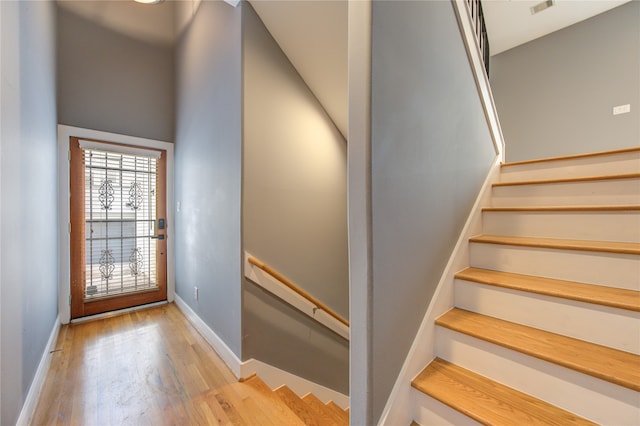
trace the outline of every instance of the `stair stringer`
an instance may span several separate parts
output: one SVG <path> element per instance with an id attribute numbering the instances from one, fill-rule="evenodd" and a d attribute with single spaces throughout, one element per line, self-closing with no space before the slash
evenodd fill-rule
<path id="1" fill-rule="evenodd" d="M 469 266 L 469 238 L 482 232 L 482 208 L 491 206 L 492 184 L 499 181 L 501 158 L 498 154 L 495 158 L 468 217 L 445 268 L 416 335 L 391 392 L 377 425 L 386 425 L 409 424 L 417 417 L 414 411 L 419 409 L 419 404 L 414 404 L 416 395 L 410 384 L 413 378 L 430 362 L 435 358 L 436 329 L 435 320 L 454 306 L 454 275 L 459 271 Z"/>

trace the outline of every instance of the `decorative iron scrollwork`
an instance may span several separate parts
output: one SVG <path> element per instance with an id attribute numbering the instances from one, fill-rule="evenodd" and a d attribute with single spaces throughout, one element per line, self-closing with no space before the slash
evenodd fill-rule
<path id="1" fill-rule="evenodd" d="M 99 189 L 99 200 L 101 204 L 103 210 L 111 210 L 114 199 L 114 189 L 113 184 L 111 180 L 106 178 L 103 180 Z"/>
<path id="2" fill-rule="evenodd" d="M 112 255 L 112 251 L 108 249 L 102 251 L 102 255 L 99 261 L 100 266 L 99 267 L 103 280 L 110 279 L 115 268 L 115 260 Z"/>
<path id="3" fill-rule="evenodd" d="M 129 257 L 129 266 L 132 276 L 136 276 L 142 272 L 144 264 L 144 257 L 141 252 L 139 248 L 133 248 Z"/>
<path id="4" fill-rule="evenodd" d="M 127 204 L 132 210 L 136 210 L 142 206 L 143 200 L 143 190 L 141 186 L 135 181 L 131 185 L 129 191 L 129 201 Z"/>

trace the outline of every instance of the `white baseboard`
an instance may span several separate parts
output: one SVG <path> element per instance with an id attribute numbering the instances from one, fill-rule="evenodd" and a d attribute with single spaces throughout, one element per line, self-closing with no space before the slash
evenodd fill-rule
<path id="1" fill-rule="evenodd" d="M 61 325 L 59 316 L 57 316 L 55 321 L 44 351 L 31 384 L 16 424 L 18 426 L 29 425 L 33 415 L 50 366 L 51 360 L 51 353 L 55 348 L 55 346 Z"/>
<path id="2" fill-rule="evenodd" d="M 246 360 L 242 365 L 242 377 L 247 378 L 256 373 L 270 388 L 275 389 L 283 385 L 287 386 L 296 394 L 301 397 L 309 393 L 311 393 L 325 403 L 332 401 L 345 410 L 349 405 L 349 396 L 315 383 L 303 378 L 255 359 Z"/>
<path id="3" fill-rule="evenodd" d="M 338 392 L 317 384 L 310 381 L 257 360 L 253 359 L 242 362 L 209 326 L 181 299 L 179 295 L 175 293 L 175 301 L 176 305 L 190 322 L 212 347 L 238 379 L 246 378 L 254 374 L 259 375 L 262 380 L 273 389 L 285 384 L 298 395 L 303 396 L 310 392 L 324 402 L 332 401 L 343 408 L 349 407 L 349 397 Z"/>
<path id="4" fill-rule="evenodd" d="M 110 311 L 93 315 L 73 319 L 69 322 L 75 324 L 92 321 L 99 319 L 106 319 L 125 314 L 126 313 L 142 310 L 160 306 L 165 305 L 169 302 L 165 301 L 161 301 L 159 302 L 155 302 L 143 305 L 140 305 L 128 308 L 125 308 L 113 311 Z"/>
<path id="5" fill-rule="evenodd" d="M 444 270 L 435 292 L 394 386 L 379 421 L 378 425 L 386 425 L 409 424 L 413 421 L 412 414 L 414 410 L 410 382 L 435 356 L 435 319 L 454 306 L 454 274 L 469 265 L 469 246 L 468 239 L 472 236 L 481 233 L 482 227 L 482 208 L 490 205 L 492 190 L 492 185 L 499 177 L 501 159 L 499 154 L 494 161 L 465 224 L 450 258 Z"/>
<path id="6" fill-rule="evenodd" d="M 200 318 L 196 312 L 192 310 L 176 292 L 175 297 L 175 303 L 177 306 L 196 329 L 212 347 L 230 369 L 237 378 L 241 378 L 241 361 L 235 354 L 217 334 Z"/>

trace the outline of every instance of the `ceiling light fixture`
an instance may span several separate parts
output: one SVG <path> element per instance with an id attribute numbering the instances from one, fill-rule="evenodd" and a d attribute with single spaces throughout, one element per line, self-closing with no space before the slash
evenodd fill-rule
<path id="1" fill-rule="evenodd" d="M 541 2 L 530 8 L 531 14 L 534 15 L 554 5 L 554 0 L 547 0 L 542 2 Z"/>
<path id="2" fill-rule="evenodd" d="M 163 2 L 165 0 L 133 0 L 139 3 L 148 4 L 158 4 Z"/>

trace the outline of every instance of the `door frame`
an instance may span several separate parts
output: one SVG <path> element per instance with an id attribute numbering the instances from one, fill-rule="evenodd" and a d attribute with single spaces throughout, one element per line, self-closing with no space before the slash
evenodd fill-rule
<path id="1" fill-rule="evenodd" d="M 70 167 L 69 156 L 69 138 L 74 137 L 91 139 L 149 148 L 166 150 L 166 211 L 167 265 L 167 302 L 174 302 L 175 288 L 174 221 L 174 143 L 81 128 L 58 124 L 58 259 L 59 269 L 58 276 L 58 309 L 61 323 L 66 324 L 70 322 L 71 313 L 70 304 L 70 235 L 69 231 L 70 221 L 70 206 L 69 192 L 70 184 L 69 171 Z"/>

